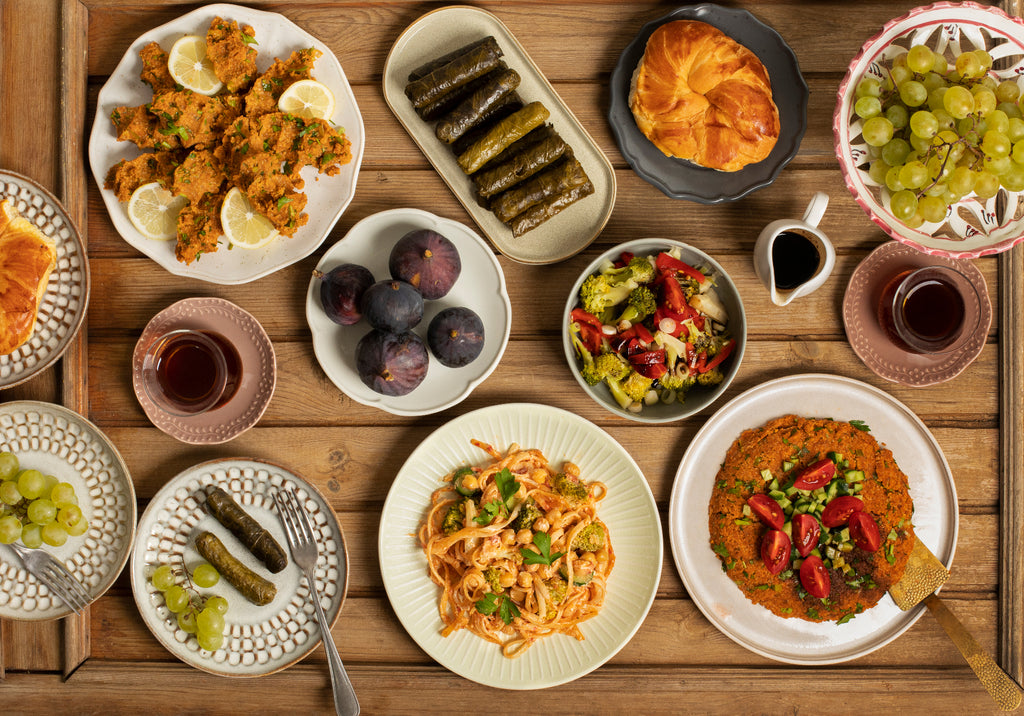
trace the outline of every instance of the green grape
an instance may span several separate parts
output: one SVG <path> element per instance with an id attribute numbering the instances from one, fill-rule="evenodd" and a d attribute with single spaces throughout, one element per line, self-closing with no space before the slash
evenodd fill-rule
<path id="1" fill-rule="evenodd" d="M 908 228 L 914 229 L 918 228 L 924 223 L 924 219 L 920 211 L 916 212 L 910 217 L 902 221 Z"/>
<path id="2" fill-rule="evenodd" d="M 955 119 L 962 119 L 970 114 L 974 109 L 974 98 L 970 91 L 965 87 L 958 85 L 954 85 L 949 88 L 944 95 L 942 100 L 944 109 Z"/>
<path id="3" fill-rule="evenodd" d="M 947 184 L 943 182 L 934 182 L 924 189 L 924 196 L 942 197 L 947 191 Z"/>
<path id="4" fill-rule="evenodd" d="M 1002 109 L 996 109 L 986 117 L 987 126 L 988 130 L 993 130 L 1005 134 L 1009 131 L 1009 117 Z"/>
<path id="5" fill-rule="evenodd" d="M 59 481 L 55 476 L 48 474 L 44 474 L 44 480 L 45 482 L 41 497 L 49 498 L 53 488 L 57 485 Z"/>
<path id="6" fill-rule="evenodd" d="M 939 131 L 949 130 L 950 131 L 954 131 L 956 127 L 956 119 L 942 108 L 933 111 L 933 112 L 939 125 Z"/>
<path id="7" fill-rule="evenodd" d="M 44 543 L 48 545 L 58 547 L 63 545 L 67 540 L 69 535 L 62 525 L 52 522 L 41 526 L 41 536 Z"/>
<path id="8" fill-rule="evenodd" d="M 185 609 L 177 614 L 176 620 L 179 627 L 187 633 L 196 633 L 197 629 L 196 613 L 194 609 Z"/>
<path id="9" fill-rule="evenodd" d="M 895 130 L 900 130 L 907 126 L 909 118 L 909 112 L 907 108 L 900 104 L 894 104 L 885 109 L 885 117 L 892 123 Z"/>
<path id="10" fill-rule="evenodd" d="M 956 58 L 955 67 L 957 72 L 965 79 L 980 77 L 983 73 L 983 66 L 979 57 L 972 52 L 963 52 Z"/>
<path id="11" fill-rule="evenodd" d="M 84 517 L 73 525 L 66 528 L 69 536 L 76 537 L 83 535 L 88 531 L 89 525 L 88 520 Z"/>
<path id="12" fill-rule="evenodd" d="M 156 568 L 152 574 L 150 580 L 154 587 L 160 591 L 165 591 L 175 583 L 175 573 L 170 565 L 165 564 Z"/>
<path id="13" fill-rule="evenodd" d="M 40 497 L 45 489 L 46 483 L 45 476 L 40 471 L 33 469 L 28 469 L 22 471 L 18 476 L 18 487 L 23 497 L 32 500 Z"/>
<path id="14" fill-rule="evenodd" d="M 928 97 L 928 91 L 922 83 L 915 80 L 907 80 L 898 86 L 899 97 L 903 103 L 909 107 L 917 107 L 925 103 Z"/>
<path id="15" fill-rule="evenodd" d="M 933 53 L 933 63 L 932 71 L 940 75 L 944 75 L 949 71 L 948 63 L 944 56 L 940 53 Z"/>
<path id="16" fill-rule="evenodd" d="M 881 158 L 884 163 L 890 166 L 903 164 L 911 150 L 910 144 L 905 140 L 896 136 L 881 149 Z"/>
<path id="17" fill-rule="evenodd" d="M 978 172 L 973 191 L 979 198 L 984 200 L 994 197 L 998 192 L 1000 185 L 1000 181 L 998 177 L 985 170 Z"/>
<path id="18" fill-rule="evenodd" d="M 211 565 L 206 563 L 202 563 L 196 567 L 193 573 L 193 580 L 197 586 L 204 588 L 213 587 L 219 580 L 220 576 L 216 568 Z"/>
<path id="19" fill-rule="evenodd" d="M 935 89 L 946 86 L 946 82 L 942 75 L 935 71 L 928 71 L 921 80 L 922 83 L 930 94 Z"/>
<path id="20" fill-rule="evenodd" d="M 18 483 L 13 480 L 6 480 L 0 484 L 0 502 L 9 505 L 16 505 L 21 501 L 22 496 L 18 488 Z"/>
<path id="21" fill-rule="evenodd" d="M 928 178 L 919 186 L 923 186 L 930 179 L 934 182 L 944 182 L 951 174 L 953 170 L 953 164 L 945 159 L 939 154 L 928 159 L 926 166 L 926 173 Z"/>
<path id="22" fill-rule="evenodd" d="M 1012 161 L 1019 163 L 1024 164 L 1024 140 L 1014 143 L 1011 155 Z"/>
<path id="23" fill-rule="evenodd" d="M 0 452 L 0 480 L 11 480 L 16 477 L 20 468 L 19 460 L 15 454 L 8 451 Z"/>
<path id="24" fill-rule="evenodd" d="M 205 609 L 212 609 L 222 615 L 227 613 L 229 606 L 227 599 L 222 596 L 215 595 L 208 598 L 205 604 Z"/>
<path id="25" fill-rule="evenodd" d="M 876 184 L 883 184 L 885 181 L 885 176 L 890 167 L 882 160 L 877 160 L 870 163 L 868 171 L 868 175 Z"/>
<path id="26" fill-rule="evenodd" d="M 1003 80 L 997 87 L 994 94 L 999 103 L 1016 102 L 1021 94 L 1018 84 L 1012 80 Z"/>
<path id="27" fill-rule="evenodd" d="M 931 49 L 924 45 L 913 45 L 907 53 L 907 66 L 915 72 L 923 74 L 931 70 L 934 65 L 934 54 Z"/>
<path id="28" fill-rule="evenodd" d="M 54 503 L 59 505 L 64 504 L 78 504 L 78 500 L 73 485 L 66 482 L 60 482 L 51 489 L 50 498 Z"/>
<path id="29" fill-rule="evenodd" d="M 41 526 L 33 523 L 24 526 L 21 536 L 22 543 L 27 547 L 34 549 L 41 547 L 43 543 Z"/>
<path id="30" fill-rule="evenodd" d="M 951 190 L 961 195 L 967 195 L 973 190 L 977 177 L 977 173 L 973 171 L 967 166 L 957 166 L 953 171 L 949 180 L 949 186 Z"/>
<path id="31" fill-rule="evenodd" d="M 890 201 L 890 210 L 896 218 L 904 221 L 911 218 L 917 211 L 918 200 L 914 193 L 905 189 L 892 194 Z"/>
<path id="32" fill-rule="evenodd" d="M 68 504 L 59 508 L 57 514 L 57 522 L 67 529 L 74 526 L 84 518 L 81 508 L 73 504 Z"/>
<path id="33" fill-rule="evenodd" d="M 865 121 L 862 130 L 862 135 L 866 143 L 875 147 L 882 147 L 892 139 L 894 130 L 892 123 L 884 117 L 877 116 Z"/>
<path id="34" fill-rule="evenodd" d="M 1000 178 L 1002 184 L 1008 191 L 1017 192 L 1024 190 L 1024 165 L 1013 162 L 1011 166 Z"/>
<path id="35" fill-rule="evenodd" d="M 940 197 L 925 196 L 918 201 L 918 210 L 926 222 L 935 223 L 942 221 L 946 215 L 948 206 Z"/>
<path id="36" fill-rule="evenodd" d="M 866 97 L 879 97 L 881 93 L 881 83 L 876 79 L 872 77 L 868 77 L 861 80 L 857 85 L 855 90 L 855 94 L 857 98 Z"/>
<path id="37" fill-rule="evenodd" d="M 215 651 L 223 645 L 224 639 L 223 634 L 197 633 L 197 641 L 200 647 L 208 651 Z"/>
<path id="38" fill-rule="evenodd" d="M 913 73 L 905 64 L 901 66 L 896 66 L 895 64 L 890 73 L 893 81 L 897 87 L 904 82 L 913 78 Z"/>
<path id="39" fill-rule="evenodd" d="M 983 73 L 986 73 L 990 71 L 993 65 L 993 58 L 985 49 L 977 49 L 972 52 L 980 59 Z M 986 79 L 991 79 L 990 77 L 986 77 Z"/>
<path id="40" fill-rule="evenodd" d="M 889 169 L 885 178 L 885 184 L 890 191 L 895 192 L 905 188 L 903 184 L 901 183 L 899 178 L 901 167 L 895 166 Z"/>
<path id="41" fill-rule="evenodd" d="M 0 518 L 0 543 L 5 544 L 11 544 L 20 538 L 22 534 L 22 524 L 17 516 L 8 514 Z"/>
<path id="42" fill-rule="evenodd" d="M 43 526 L 51 524 L 56 520 L 57 508 L 51 500 L 42 498 L 32 501 L 28 506 L 26 514 L 29 520 Z"/>
<path id="43" fill-rule="evenodd" d="M 1000 157 L 996 158 L 986 154 L 983 161 L 983 166 L 986 171 L 998 177 L 1008 170 L 1012 162 L 1009 156 Z"/>
<path id="44" fill-rule="evenodd" d="M 915 112 L 910 116 L 909 123 L 910 129 L 914 135 L 924 138 L 930 139 L 938 134 L 939 128 L 939 123 L 935 114 L 929 111 L 920 110 Z"/>
<path id="45" fill-rule="evenodd" d="M 1001 158 L 1009 155 L 1012 150 L 1012 145 L 1008 137 L 1001 132 L 991 129 L 984 134 L 982 141 L 981 147 L 985 154 L 994 158 Z"/>
<path id="46" fill-rule="evenodd" d="M 909 142 L 914 151 L 919 154 L 926 153 L 931 147 L 931 138 L 927 138 L 911 133 L 909 136 Z"/>
<path id="47" fill-rule="evenodd" d="M 983 117 L 996 110 L 997 104 L 996 94 L 987 88 L 979 85 L 972 90 L 975 100 L 975 112 Z"/>
<path id="48" fill-rule="evenodd" d="M 217 611 L 207 607 L 200 611 L 196 619 L 197 627 L 197 631 L 213 634 L 219 634 L 223 632 L 225 624 L 224 616 Z"/>
<path id="49" fill-rule="evenodd" d="M 1024 119 L 1018 118 L 1008 118 L 1008 125 L 1005 133 L 1012 142 L 1016 143 L 1024 139 Z"/>
<path id="50" fill-rule="evenodd" d="M 867 119 L 881 114 L 882 110 L 882 105 L 880 100 L 876 97 L 862 97 L 855 102 L 854 110 L 856 114 L 862 118 Z"/>
<path id="51" fill-rule="evenodd" d="M 899 172 L 899 180 L 903 187 L 907 189 L 914 189 L 922 187 L 928 179 L 929 175 L 929 171 L 925 164 L 916 160 L 902 166 Z"/>
<path id="52" fill-rule="evenodd" d="M 176 584 L 171 586 L 164 591 L 164 597 L 167 608 L 174 613 L 179 613 L 186 609 L 190 602 L 189 596 L 185 588 L 180 585 Z"/>
<path id="53" fill-rule="evenodd" d="M 947 189 L 941 196 L 940 200 L 944 205 L 949 206 L 958 202 L 962 199 L 962 195 Z M 934 197 L 925 197 L 928 198 L 936 198 Z"/>
<path id="54" fill-rule="evenodd" d="M 1016 117 L 1020 118 L 1024 117 L 1017 103 L 1001 103 L 997 106 L 997 110 L 1005 113 L 1010 118 Z"/>
<path id="55" fill-rule="evenodd" d="M 945 95 L 949 89 L 946 85 L 935 89 L 930 92 L 927 102 L 928 107 L 932 112 L 944 108 L 943 100 Z"/>

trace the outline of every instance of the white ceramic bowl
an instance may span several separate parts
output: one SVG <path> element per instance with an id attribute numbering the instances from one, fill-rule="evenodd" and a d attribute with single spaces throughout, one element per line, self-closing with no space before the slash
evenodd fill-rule
<path id="1" fill-rule="evenodd" d="M 647 238 L 635 240 L 618 245 L 600 255 L 581 273 L 569 293 L 563 314 L 562 329 L 563 350 L 573 376 L 586 393 L 596 402 L 617 416 L 644 423 L 653 424 L 672 422 L 694 415 L 714 403 L 726 390 L 738 371 L 745 351 L 747 324 L 742 300 L 736 285 L 720 264 L 703 251 L 684 243 L 668 239 Z M 717 292 L 729 315 L 727 330 L 737 343 L 732 355 L 723 365 L 725 381 L 714 387 L 695 386 L 686 393 L 685 403 L 674 402 L 669 404 L 659 402 L 652 405 L 645 405 L 638 414 L 622 409 L 617 403 L 605 384 L 589 385 L 581 377 L 569 330 L 571 311 L 579 305 L 578 293 L 585 279 L 597 271 L 605 260 L 615 261 L 624 252 L 640 255 L 652 255 L 674 247 L 680 250 L 682 260 L 693 266 L 710 268 Z"/>
<path id="2" fill-rule="evenodd" d="M 1008 16 L 997 8 L 967 2 L 959 3 L 942 2 L 916 9 L 887 23 L 878 34 L 866 42 L 852 62 L 839 88 L 833 123 L 836 153 L 848 188 L 873 221 L 893 238 L 930 254 L 961 258 L 971 258 L 1005 251 L 1024 239 L 1024 205 L 1019 194 L 1000 189 L 998 196 L 984 202 L 970 196 L 959 202 L 943 223 L 927 223 L 913 230 L 894 217 L 888 209 L 888 190 L 870 179 L 867 172 L 868 147 L 860 134 L 861 122 L 852 112 L 856 85 L 866 76 L 883 77 L 883 64 L 913 44 L 925 44 L 934 51 L 944 52 L 948 60 L 963 51 L 982 49 L 989 51 L 999 69 L 991 73 L 1000 79 L 1019 77 L 1024 70 L 1024 21 Z"/>

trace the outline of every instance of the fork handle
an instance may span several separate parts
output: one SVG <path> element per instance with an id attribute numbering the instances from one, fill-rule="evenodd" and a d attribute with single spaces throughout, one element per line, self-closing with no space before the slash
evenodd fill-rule
<path id="1" fill-rule="evenodd" d="M 360 712 L 360 706 L 353 687 L 342 662 L 332 635 L 328 621 L 320 603 L 319 595 L 316 589 L 314 578 L 306 575 L 313 598 L 313 602 L 317 619 L 322 635 L 322 643 L 327 654 L 336 713 L 340 716 L 357 716 Z"/>

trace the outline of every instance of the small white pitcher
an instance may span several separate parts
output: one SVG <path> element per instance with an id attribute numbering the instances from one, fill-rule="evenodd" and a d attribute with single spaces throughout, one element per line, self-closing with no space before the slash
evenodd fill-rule
<path id="1" fill-rule="evenodd" d="M 828 194 L 817 191 L 812 198 L 801 220 L 783 219 L 772 222 L 765 227 L 760 234 L 755 245 L 754 256 L 754 266 L 756 274 L 769 291 L 772 302 L 777 305 L 784 306 L 799 297 L 810 294 L 824 284 L 834 268 L 835 262 L 835 250 L 826 235 L 817 228 L 826 210 L 829 200 Z M 773 248 L 777 237 L 784 232 L 791 232 L 807 238 L 818 252 L 818 265 L 808 278 L 794 288 L 781 289 L 776 286 L 776 268 L 773 262 Z"/>

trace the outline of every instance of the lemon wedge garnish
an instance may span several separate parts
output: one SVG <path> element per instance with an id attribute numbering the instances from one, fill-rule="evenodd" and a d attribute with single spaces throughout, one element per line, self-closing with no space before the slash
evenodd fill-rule
<path id="1" fill-rule="evenodd" d="M 335 104 L 335 97 L 329 88 L 318 81 L 307 79 L 295 82 L 286 89 L 279 99 L 278 108 L 283 112 L 307 119 L 311 118 L 330 119 L 334 112 Z"/>
<path id="2" fill-rule="evenodd" d="M 221 225 L 231 245 L 251 249 L 263 247 L 275 239 L 280 234 L 268 219 L 255 211 L 245 194 L 234 186 L 226 195 L 221 208 Z"/>
<path id="3" fill-rule="evenodd" d="M 129 219 L 138 231 L 148 238 L 159 240 L 169 240 L 175 238 L 177 231 L 177 216 L 187 203 L 187 198 L 179 196 L 174 196 L 157 182 L 151 182 L 138 187 L 132 194 L 129 200 L 127 210 Z"/>
<path id="4" fill-rule="evenodd" d="M 184 88 L 203 95 L 212 96 L 221 90 L 224 86 L 215 73 L 212 63 L 207 56 L 205 38 L 195 35 L 185 35 L 174 43 L 168 57 L 168 69 L 172 78 Z"/>

